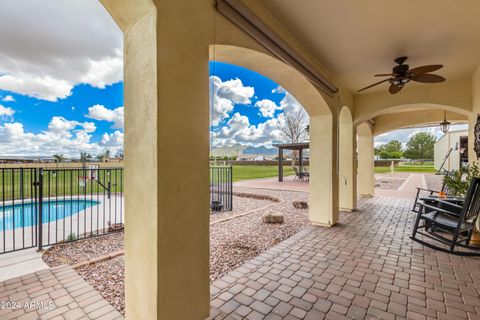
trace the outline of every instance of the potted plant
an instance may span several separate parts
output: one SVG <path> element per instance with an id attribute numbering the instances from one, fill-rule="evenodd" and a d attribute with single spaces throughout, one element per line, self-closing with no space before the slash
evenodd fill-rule
<path id="1" fill-rule="evenodd" d="M 463 167 L 458 170 L 452 170 L 447 174 L 445 175 L 443 181 L 445 186 L 449 191 L 450 196 L 465 197 L 467 193 L 471 180 L 475 177 L 479 177 L 480 173 L 478 165 L 474 162 L 473 164 L 465 167 Z"/>

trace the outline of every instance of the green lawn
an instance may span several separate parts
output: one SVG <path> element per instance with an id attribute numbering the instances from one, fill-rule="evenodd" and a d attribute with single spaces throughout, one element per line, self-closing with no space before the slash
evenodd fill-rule
<path id="1" fill-rule="evenodd" d="M 412 165 L 404 164 L 394 168 L 394 172 L 411 172 L 428 173 L 432 173 L 436 172 L 433 165 Z M 386 173 L 390 172 L 390 167 L 375 167 L 375 173 Z"/>
<path id="2" fill-rule="evenodd" d="M 273 177 L 278 176 L 278 166 L 249 165 L 233 165 L 233 182 L 237 181 L 255 179 Z M 293 170 L 290 166 L 284 166 L 284 176 L 295 174 Z"/>
<path id="3" fill-rule="evenodd" d="M 44 171 L 43 178 L 43 196 L 62 196 L 92 194 L 107 192 L 103 186 L 107 187 L 110 181 L 111 192 L 122 192 L 124 180 L 123 177 L 123 170 L 99 170 L 97 180 L 86 180 L 84 185 L 82 185 L 83 180 L 82 177 L 89 175 L 89 170 L 58 170 L 50 169 Z M 38 171 L 35 178 L 33 169 L 24 169 L 23 171 L 19 169 L 9 170 L 11 169 L 0 169 L 0 201 L 13 199 L 28 198 L 34 197 L 34 192 L 33 182 L 38 180 Z"/>

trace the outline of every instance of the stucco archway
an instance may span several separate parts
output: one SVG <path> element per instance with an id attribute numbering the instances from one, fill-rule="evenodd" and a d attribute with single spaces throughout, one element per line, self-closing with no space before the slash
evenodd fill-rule
<path id="1" fill-rule="evenodd" d="M 296 98 L 309 114 L 310 118 L 310 201 L 309 219 L 313 224 L 330 226 L 336 223 L 338 219 L 338 178 L 336 167 L 336 121 L 323 95 L 299 72 L 276 58 L 264 53 L 248 48 L 230 45 L 215 44 L 210 46 L 210 60 L 223 62 L 241 66 L 266 76 L 281 86 Z"/>
<path id="2" fill-rule="evenodd" d="M 356 130 L 353 124 L 353 120 L 350 108 L 345 106 L 340 110 L 339 119 L 339 159 L 338 163 L 339 173 L 339 203 L 340 209 L 350 211 L 356 208 L 357 189 L 356 182 L 356 156 L 355 152 L 356 148 Z"/>

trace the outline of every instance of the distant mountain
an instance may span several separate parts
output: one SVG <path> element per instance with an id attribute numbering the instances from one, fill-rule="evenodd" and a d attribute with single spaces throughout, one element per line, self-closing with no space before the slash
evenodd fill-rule
<path id="1" fill-rule="evenodd" d="M 269 156 L 277 155 L 278 153 L 278 149 L 276 148 L 269 148 L 262 146 L 258 147 L 254 147 L 250 146 L 243 150 L 243 154 L 255 154 Z"/>
<path id="2" fill-rule="evenodd" d="M 258 147 L 248 146 L 237 144 L 238 145 L 227 146 L 214 148 L 210 151 L 212 156 L 234 156 L 244 154 L 252 154 L 270 156 L 279 154 L 277 148 L 269 148 L 262 146 Z"/>

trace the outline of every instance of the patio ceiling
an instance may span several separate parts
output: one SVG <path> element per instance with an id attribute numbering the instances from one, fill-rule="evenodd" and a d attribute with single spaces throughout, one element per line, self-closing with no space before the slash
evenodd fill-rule
<path id="1" fill-rule="evenodd" d="M 470 77 L 479 63 L 480 51 L 480 2 L 476 0 L 464 0 L 458 5 L 449 0 L 398 1 L 388 0 L 367 0 L 363 1 L 353 0 L 300 0 L 296 1 L 284 0 L 263 0 L 263 4 L 332 74 L 337 80 L 353 92 L 378 80 L 372 74 L 379 73 L 389 73 L 394 64 L 393 59 L 404 54 L 409 57 L 408 64 L 412 67 L 428 64 L 442 64 L 446 66 L 438 72 L 449 80 L 460 79 Z M 386 85 L 381 85 L 365 93 L 386 90 Z M 409 86 L 420 85 L 412 82 Z"/>

